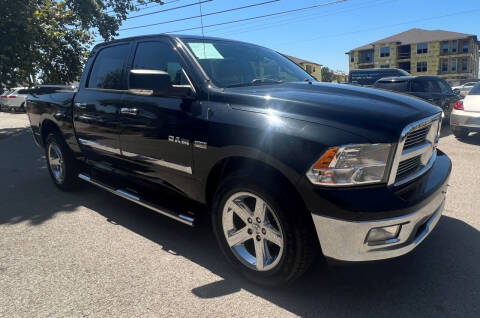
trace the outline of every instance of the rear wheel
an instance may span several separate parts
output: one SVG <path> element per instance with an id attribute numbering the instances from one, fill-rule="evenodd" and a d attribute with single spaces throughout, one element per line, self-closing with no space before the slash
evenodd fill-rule
<path id="1" fill-rule="evenodd" d="M 452 132 L 456 138 L 464 138 L 468 137 L 469 133 L 469 130 L 467 128 L 461 127 L 451 127 Z"/>
<path id="2" fill-rule="evenodd" d="M 301 204 L 292 204 L 292 198 L 286 198 L 280 187 L 247 177 L 236 176 L 228 178 L 221 184 L 215 196 L 213 212 L 213 226 L 217 240 L 224 255 L 241 274 L 256 283 L 268 286 L 276 286 L 292 282 L 303 274 L 308 268 L 315 256 L 316 247 L 312 223 L 301 210 Z"/>
<path id="3" fill-rule="evenodd" d="M 57 187 L 64 191 L 69 191 L 77 187 L 79 183 L 78 174 L 79 166 L 77 161 L 72 154 L 59 132 L 52 132 L 46 137 L 45 147 L 48 170 L 53 181 Z"/>

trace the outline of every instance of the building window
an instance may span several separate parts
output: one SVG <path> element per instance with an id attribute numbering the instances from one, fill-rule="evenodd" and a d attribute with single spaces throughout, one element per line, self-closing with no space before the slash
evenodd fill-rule
<path id="1" fill-rule="evenodd" d="M 350 53 L 350 62 L 352 62 L 353 63 L 355 59 L 354 58 L 354 53 L 352 53 L 354 52 Z"/>
<path id="2" fill-rule="evenodd" d="M 451 50 L 452 53 L 457 53 L 458 47 L 458 41 L 456 40 L 454 41 L 452 41 L 452 45 Z"/>
<path id="3" fill-rule="evenodd" d="M 417 54 L 423 54 L 428 53 L 428 43 L 418 43 L 417 46 Z"/>
<path id="4" fill-rule="evenodd" d="M 417 62 L 417 72 L 427 72 L 428 68 L 428 65 L 426 61 L 422 61 L 424 62 Z"/>
<path id="5" fill-rule="evenodd" d="M 314 65 L 312 68 L 312 72 L 315 73 L 316 71 L 316 69 Z"/>
<path id="6" fill-rule="evenodd" d="M 462 44 L 462 52 L 464 53 L 468 53 L 469 51 L 469 40 L 464 40 Z"/>
<path id="7" fill-rule="evenodd" d="M 448 60 L 442 60 L 441 63 L 441 72 L 448 72 Z"/>
<path id="8" fill-rule="evenodd" d="M 461 68 L 462 72 L 467 72 L 468 70 L 468 60 L 466 59 L 462 59 L 461 62 Z"/>
<path id="9" fill-rule="evenodd" d="M 390 65 L 388 64 L 384 64 L 379 66 L 381 67 L 379 68 L 390 68 Z"/>
<path id="10" fill-rule="evenodd" d="M 381 47 L 380 50 L 380 57 L 389 57 L 390 55 L 390 47 Z"/>
<path id="11" fill-rule="evenodd" d="M 445 54 L 447 54 L 449 51 L 449 43 L 447 42 L 442 42 L 441 48 L 441 52 Z"/>
<path id="12" fill-rule="evenodd" d="M 310 74 L 312 73 L 312 69 L 311 65 L 306 65 L 306 72 Z"/>
<path id="13" fill-rule="evenodd" d="M 457 70 L 457 60 L 455 59 L 451 61 L 451 70 L 452 72 L 456 72 Z"/>

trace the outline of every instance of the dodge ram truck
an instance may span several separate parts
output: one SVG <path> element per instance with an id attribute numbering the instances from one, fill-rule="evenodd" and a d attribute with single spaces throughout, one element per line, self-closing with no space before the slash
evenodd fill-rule
<path id="1" fill-rule="evenodd" d="M 301 68 L 277 52 L 257 45 L 215 38 L 178 35 L 153 35 L 115 40 L 95 46 L 87 61 L 77 90 L 51 88 L 32 90 L 27 100 L 27 110 L 35 142 L 45 149 L 48 170 L 53 181 L 60 190 L 69 191 L 86 182 L 185 224 L 193 226 L 201 213 L 210 213 L 213 232 L 225 257 L 238 272 L 257 283 L 270 286 L 289 283 L 303 274 L 317 255 L 341 262 L 364 262 L 397 257 L 412 250 L 429 235 L 439 220 L 444 207 L 451 166 L 449 157 L 437 148 L 440 134 L 441 108 L 421 100 L 384 91 L 342 84 L 319 83 Z"/>

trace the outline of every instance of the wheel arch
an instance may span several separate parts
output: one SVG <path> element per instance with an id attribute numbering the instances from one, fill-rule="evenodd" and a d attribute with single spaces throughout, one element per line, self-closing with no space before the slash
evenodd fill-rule
<path id="1" fill-rule="evenodd" d="M 50 133 L 54 131 L 58 132 L 63 136 L 59 127 L 55 122 L 49 119 L 46 119 L 41 122 L 40 129 L 41 139 L 41 143 L 44 148 L 45 146 L 45 142 L 48 135 Z"/>
<path id="2" fill-rule="evenodd" d="M 222 180 L 229 175 L 236 173 L 242 173 L 246 175 L 255 175 L 256 177 L 260 176 L 264 178 L 271 178 L 272 182 L 279 182 L 283 188 L 284 187 L 287 194 L 300 204 L 302 205 L 302 210 L 307 212 L 307 208 L 300 194 L 295 186 L 296 181 L 288 177 L 279 169 L 269 164 L 259 160 L 251 158 L 238 156 L 234 156 L 220 159 L 213 167 L 207 177 L 205 189 L 205 201 L 207 206 L 211 207 L 215 193 Z"/>

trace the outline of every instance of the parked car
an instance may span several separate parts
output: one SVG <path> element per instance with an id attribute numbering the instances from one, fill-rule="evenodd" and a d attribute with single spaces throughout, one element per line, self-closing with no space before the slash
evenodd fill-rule
<path id="1" fill-rule="evenodd" d="M 319 83 L 294 63 L 272 50 L 242 42 L 195 36 L 154 35 L 117 40 L 95 46 L 88 59 L 77 91 L 59 89 L 53 92 L 32 91 L 26 105 L 35 141 L 45 149 L 48 170 L 55 185 L 63 191 L 73 190 L 80 179 L 187 225 L 194 225 L 202 210 L 212 217 L 212 230 L 224 255 L 239 273 L 260 284 L 277 285 L 293 281 L 307 269 L 320 251 L 325 257 L 341 261 L 369 261 L 395 257 L 411 251 L 432 231 L 442 214 L 452 162 L 437 146 L 442 110 L 419 99 L 383 91 L 348 85 Z"/>
<path id="2" fill-rule="evenodd" d="M 383 89 L 406 94 L 412 95 L 425 100 L 433 104 L 438 106 L 443 110 L 445 118 L 449 118 L 454 105 L 462 98 L 454 93 L 451 88 L 445 80 L 436 76 L 419 76 L 415 77 L 411 76 L 402 76 L 400 77 L 392 77 L 380 79 L 374 84 L 374 88 Z"/>
<path id="3" fill-rule="evenodd" d="M 12 89 L 11 89 L 6 96 L 2 98 L 2 106 L 3 108 L 12 112 L 22 111 L 23 113 L 25 110 L 25 102 L 27 98 L 28 94 L 27 89 L 26 87 L 17 87 Z"/>
<path id="4" fill-rule="evenodd" d="M 9 95 L 10 90 L 6 89 L 8 90 L 4 90 L 0 96 L 0 110 L 3 110 L 6 104 L 7 98 L 8 93 Z"/>
<path id="5" fill-rule="evenodd" d="M 452 133 L 458 138 L 464 138 L 468 136 L 470 132 L 480 132 L 480 82 L 478 82 L 470 91 L 468 95 L 462 100 L 458 101 L 455 105 L 451 115 L 450 121 L 450 125 Z"/>
<path id="6" fill-rule="evenodd" d="M 452 89 L 456 94 L 464 96 L 468 95 L 468 94 L 470 91 L 478 82 L 469 82 L 462 85 L 452 87 Z"/>
<path id="7" fill-rule="evenodd" d="M 404 76 L 409 76 L 410 74 L 402 69 L 390 68 L 372 68 L 368 69 L 363 69 L 351 70 L 349 74 L 349 84 L 365 86 L 372 86 L 378 80 L 385 77 Z"/>

